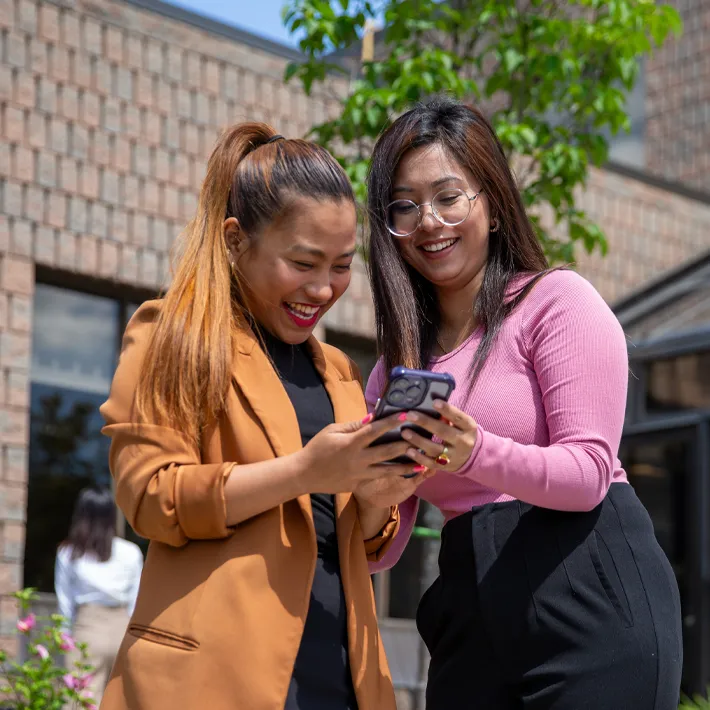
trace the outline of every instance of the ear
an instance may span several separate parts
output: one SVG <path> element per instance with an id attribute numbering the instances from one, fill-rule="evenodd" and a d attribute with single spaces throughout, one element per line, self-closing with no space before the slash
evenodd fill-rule
<path id="1" fill-rule="evenodd" d="M 235 217 L 228 217 L 225 221 L 223 225 L 225 239 L 227 247 L 232 259 L 236 262 L 246 249 L 248 241 L 248 238 L 241 228 L 238 221 Z"/>

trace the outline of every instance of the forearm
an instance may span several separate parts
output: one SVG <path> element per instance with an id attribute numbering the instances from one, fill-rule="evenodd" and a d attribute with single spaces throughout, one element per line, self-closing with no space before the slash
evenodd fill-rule
<path id="1" fill-rule="evenodd" d="M 392 544 L 381 559 L 378 561 L 369 561 L 369 569 L 371 574 L 389 569 L 394 566 L 401 556 L 410 538 L 417 516 L 419 505 L 419 500 L 414 494 L 398 506 L 399 507 L 400 525 L 399 530 Z"/>
<path id="2" fill-rule="evenodd" d="M 227 525 L 233 526 L 309 492 L 305 479 L 305 473 L 307 466 L 303 450 L 290 455 L 252 464 L 234 465 L 225 485 Z"/>
<path id="3" fill-rule="evenodd" d="M 530 504 L 558 510 L 585 511 L 592 509 L 604 498 L 613 478 L 615 458 L 613 448 L 601 437 L 594 437 L 589 433 L 578 440 L 546 446 L 520 444 L 506 437 L 497 436 L 479 428 L 479 436 L 472 456 L 468 463 L 458 474 Z"/>
<path id="4" fill-rule="evenodd" d="M 379 533 L 390 518 L 391 508 L 379 508 L 371 507 L 361 501 L 356 495 L 355 497 L 358 504 L 359 516 L 360 524 L 364 541 L 374 537 Z"/>

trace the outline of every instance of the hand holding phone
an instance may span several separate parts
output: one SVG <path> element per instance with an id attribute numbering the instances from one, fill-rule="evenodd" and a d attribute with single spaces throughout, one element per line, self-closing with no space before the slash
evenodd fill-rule
<path id="1" fill-rule="evenodd" d="M 438 420 L 441 416 L 433 406 L 433 402 L 439 399 L 447 401 L 455 388 L 455 380 L 451 374 L 411 369 L 399 366 L 392 369 L 386 390 L 375 406 L 374 419 L 378 420 L 399 412 L 418 411 Z M 403 422 L 400 426 L 387 432 L 373 442 L 370 446 L 377 446 L 402 440 L 402 429 L 410 428 L 423 437 L 430 439 L 434 436 L 425 429 L 409 422 Z M 395 463 L 408 463 L 412 460 L 406 456 L 400 456 L 390 462 Z"/>

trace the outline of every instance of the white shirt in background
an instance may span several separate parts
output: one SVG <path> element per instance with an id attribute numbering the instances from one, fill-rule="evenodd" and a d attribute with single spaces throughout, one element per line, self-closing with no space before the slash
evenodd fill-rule
<path id="1" fill-rule="evenodd" d="M 68 546 L 60 548 L 57 554 L 55 566 L 55 590 L 58 601 L 59 611 L 73 626 L 77 607 L 84 604 L 95 604 L 112 607 L 126 607 L 129 616 L 133 613 L 143 564 L 143 557 L 140 548 L 135 544 L 122 538 L 113 537 L 111 557 L 105 562 L 98 561 L 96 557 L 85 555 L 74 560 L 71 559 L 72 548 Z"/>

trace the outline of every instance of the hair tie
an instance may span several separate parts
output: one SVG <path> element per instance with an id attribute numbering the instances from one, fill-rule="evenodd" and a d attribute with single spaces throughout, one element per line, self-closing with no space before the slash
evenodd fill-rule
<path id="1" fill-rule="evenodd" d="M 269 138 L 265 143 L 265 144 L 269 144 L 273 142 L 275 142 L 279 140 L 285 140 L 284 136 L 280 135 L 281 134 L 277 134 Z"/>

